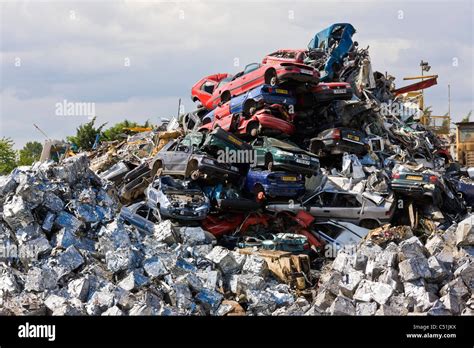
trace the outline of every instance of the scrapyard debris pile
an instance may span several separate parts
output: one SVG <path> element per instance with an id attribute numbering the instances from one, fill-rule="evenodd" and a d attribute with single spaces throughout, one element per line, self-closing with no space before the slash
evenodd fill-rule
<path id="1" fill-rule="evenodd" d="M 417 122 L 417 114 L 392 106 L 405 104 L 394 88 L 393 77 L 371 71 L 369 52 L 352 41 L 353 26 L 339 23 L 317 34 L 306 50 L 280 50 L 265 57 L 261 64 L 250 64 L 239 74 L 215 74 L 202 79 L 192 88 L 192 98 L 201 105 L 199 109 L 152 130 L 137 133 L 120 142 L 102 142 L 96 150 L 53 162 L 45 162 L 15 169 L 10 175 L 0 177 L 2 263 L 0 273 L 0 314 L 107 315 L 403 315 L 410 313 L 468 315 L 473 313 L 474 262 L 472 256 L 474 241 L 473 220 L 467 210 L 474 202 L 474 192 L 469 173 L 450 161 L 445 142 Z M 244 84 L 242 78 L 254 81 L 255 85 Z"/>

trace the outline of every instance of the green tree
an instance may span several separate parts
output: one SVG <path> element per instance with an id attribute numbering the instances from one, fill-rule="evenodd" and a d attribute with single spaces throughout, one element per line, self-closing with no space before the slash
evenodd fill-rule
<path id="1" fill-rule="evenodd" d="M 16 152 L 13 148 L 14 143 L 13 143 L 12 139 L 4 137 L 0 139 L 0 175 L 9 174 L 16 166 Z"/>
<path id="2" fill-rule="evenodd" d="M 472 113 L 472 109 L 461 121 L 462 122 L 470 122 L 470 118 Z"/>
<path id="3" fill-rule="evenodd" d="M 34 142 L 27 142 L 23 148 L 19 151 L 19 156 L 18 165 L 30 165 L 34 162 L 39 160 L 40 158 L 43 147 L 42 144 L 36 141 L 32 141 Z"/>
<path id="4" fill-rule="evenodd" d="M 126 128 L 141 127 L 146 128 L 151 126 L 150 122 L 148 120 L 142 125 L 128 120 L 124 120 L 124 121 L 118 123 L 107 129 L 103 132 L 104 139 L 108 141 L 118 140 L 122 139 L 127 135 L 130 133 L 130 132 L 131 131 Z"/>
<path id="5" fill-rule="evenodd" d="M 96 128 L 95 125 L 96 116 L 90 122 L 80 125 L 76 130 L 76 135 L 67 137 L 68 141 L 76 145 L 83 150 L 91 150 L 95 142 L 97 135 L 102 135 L 102 130 L 106 123 L 103 124 Z"/>

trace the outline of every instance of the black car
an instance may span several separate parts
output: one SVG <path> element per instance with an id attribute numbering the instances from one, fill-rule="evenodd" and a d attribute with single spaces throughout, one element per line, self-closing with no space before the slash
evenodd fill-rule
<path id="1" fill-rule="evenodd" d="M 361 155 L 367 152 L 366 140 L 366 136 L 364 132 L 354 129 L 341 127 L 337 128 L 333 128 L 325 130 L 319 133 L 317 137 L 310 139 L 309 150 L 321 157 L 332 155 L 342 154 L 346 152 L 354 154 Z"/>
<path id="2" fill-rule="evenodd" d="M 408 197 L 419 203 L 423 204 L 434 205 L 446 212 L 452 214 L 460 214 L 466 209 L 463 203 L 455 193 L 455 187 L 449 182 L 445 181 L 442 177 L 429 172 L 417 172 L 413 171 L 401 172 L 396 171 L 392 175 L 392 179 L 390 185 L 392 190 L 399 195 Z"/>
<path id="3" fill-rule="evenodd" d="M 180 176 L 184 178 L 190 178 L 196 180 L 201 178 L 208 179 L 214 179 L 220 181 L 227 179 L 237 181 L 240 179 L 241 175 L 239 168 L 228 163 L 223 163 L 211 157 L 201 150 L 194 144 L 190 140 L 186 138 L 182 140 L 174 140 L 165 145 L 156 155 L 151 163 L 152 177 L 160 170 L 162 175 Z"/>

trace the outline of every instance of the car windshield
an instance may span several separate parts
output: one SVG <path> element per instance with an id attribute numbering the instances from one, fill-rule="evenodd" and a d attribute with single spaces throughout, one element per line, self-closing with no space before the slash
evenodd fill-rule
<path id="1" fill-rule="evenodd" d="M 274 138 L 267 138 L 267 142 L 270 146 L 274 146 L 279 148 L 288 149 L 286 150 L 301 152 L 301 149 L 294 145 L 288 142 L 284 142 Z"/>
<path id="2" fill-rule="evenodd" d="M 336 239 L 345 231 L 344 228 L 332 224 L 328 224 L 323 223 L 319 224 L 315 224 L 315 228 L 329 237 L 335 240 Z"/>
<path id="3" fill-rule="evenodd" d="M 222 79 L 217 86 L 219 87 L 233 80 L 233 76 L 229 76 L 229 77 Z"/>
<path id="4" fill-rule="evenodd" d="M 179 182 L 168 176 L 166 176 L 160 178 L 161 182 L 161 184 L 164 190 L 169 189 L 173 189 L 180 190 L 185 189 L 184 185 L 180 182 Z"/>

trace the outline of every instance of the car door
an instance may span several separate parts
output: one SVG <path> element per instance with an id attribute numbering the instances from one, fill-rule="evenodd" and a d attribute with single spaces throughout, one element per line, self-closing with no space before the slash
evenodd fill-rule
<path id="1" fill-rule="evenodd" d="M 331 218 L 331 209 L 336 198 L 337 193 L 329 191 L 322 191 L 314 196 L 308 200 L 303 203 L 307 211 L 309 211 L 311 215 L 322 218 L 327 219 Z"/>
<path id="2" fill-rule="evenodd" d="M 245 67 L 243 76 L 240 79 L 241 82 L 238 87 L 236 85 L 236 91 L 235 95 L 241 94 L 258 86 L 264 84 L 264 73 L 262 67 L 260 63 L 251 63 Z"/>
<path id="3" fill-rule="evenodd" d="M 191 155 L 191 148 L 178 142 L 175 146 L 171 148 L 167 151 L 163 153 L 163 158 L 164 174 L 169 174 L 184 175 L 185 173 L 189 158 Z"/>
<path id="4" fill-rule="evenodd" d="M 198 92 L 197 90 L 197 96 L 204 106 L 207 102 L 211 97 L 218 82 L 207 79 L 200 85 Z"/>
<path id="5" fill-rule="evenodd" d="M 264 138 L 260 137 L 257 137 L 252 143 L 253 149 L 256 156 L 256 161 L 255 161 L 257 166 L 262 166 L 265 164 L 265 160 L 266 146 Z"/>
<path id="6" fill-rule="evenodd" d="M 346 221 L 354 222 L 358 222 L 361 217 L 361 213 L 362 205 L 357 199 L 356 194 L 341 192 L 337 192 L 336 198 L 333 202 L 331 207 L 329 208 L 330 212 L 330 216 L 335 219 L 340 219 Z"/>

